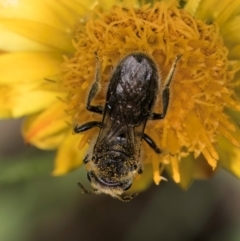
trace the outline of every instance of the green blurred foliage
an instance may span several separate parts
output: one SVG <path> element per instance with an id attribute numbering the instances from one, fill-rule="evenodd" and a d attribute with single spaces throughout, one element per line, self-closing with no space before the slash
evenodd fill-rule
<path id="1" fill-rule="evenodd" d="M 209 181 L 195 181 L 188 191 L 184 191 L 171 181 L 164 182 L 159 186 L 154 186 L 139 195 L 129 203 L 123 203 L 105 195 L 83 195 L 77 185 L 80 180 L 86 187 L 90 189 L 84 166 L 65 176 L 52 178 L 51 174 L 55 152 L 43 152 L 30 148 L 21 153 L 0 159 L 0 241 L 45 241 L 56 240 L 60 241 L 75 240 L 93 241 L 97 240 L 132 241 L 158 240 L 175 241 L 181 240 L 186 241 L 240 241 L 240 228 L 239 181 L 228 174 L 223 172 Z"/>

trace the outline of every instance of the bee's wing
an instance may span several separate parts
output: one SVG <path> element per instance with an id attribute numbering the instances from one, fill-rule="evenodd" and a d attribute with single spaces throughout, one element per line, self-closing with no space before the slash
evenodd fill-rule
<path id="1" fill-rule="evenodd" d="M 100 145 L 109 146 L 110 146 L 116 141 L 118 137 L 125 138 L 128 145 L 128 148 L 131 154 L 134 155 L 136 154 L 139 155 L 141 146 L 141 142 L 143 133 L 145 126 L 146 121 L 145 120 L 141 122 L 139 126 L 134 126 L 130 123 L 127 122 L 126 118 L 124 118 L 124 108 L 120 108 L 122 107 L 118 105 L 114 106 L 111 106 L 111 109 L 106 106 L 104 114 L 103 123 L 103 127 L 100 132 L 96 145 L 97 149 Z M 115 111 L 117 109 L 116 113 L 118 113 L 118 116 L 114 116 L 111 112 L 114 108 Z"/>

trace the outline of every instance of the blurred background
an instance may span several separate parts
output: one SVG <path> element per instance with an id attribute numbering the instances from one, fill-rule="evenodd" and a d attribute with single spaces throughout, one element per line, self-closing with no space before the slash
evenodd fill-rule
<path id="1" fill-rule="evenodd" d="M 159 186 L 153 186 L 128 203 L 123 203 L 105 195 L 83 195 L 77 185 L 79 180 L 88 187 L 85 168 L 81 168 L 63 177 L 50 177 L 53 166 L 54 152 L 44 152 L 24 144 L 20 132 L 21 120 L 9 120 L 0 122 L 0 241 L 50 241 L 54 240 L 63 241 L 76 240 L 93 241 L 97 240 L 132 241 L 160 240 L 167 241 L 240 241 L 240 181 L 225 171 L 221 171 L 212 179 L 208 181 L 195 181 L 186 193 L 170 181 L 164 182 Z"/>

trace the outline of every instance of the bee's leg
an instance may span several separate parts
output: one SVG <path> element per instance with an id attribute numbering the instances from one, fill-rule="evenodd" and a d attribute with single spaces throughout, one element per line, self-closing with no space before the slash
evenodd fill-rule
<path id="1" fill-rule="evenodd" d="M 89 161 L 89 157 L 90 156 L 86 155 L 83 161 L 84 164 L 87 164 Z"/>
<path id="2" fill-rule="evenodd" d="M 87 106 L 86 106 L 89 111 L 101 114 L 103 114 L 103 107 L 101 106 L 92 106 L 91 103 L 93 99 L 96 95 L 98 92 L 100 88 L 100 82 L 99 84 L 100 78 L 100 63 L 96 53 L 97 63 L 97 69 L 96 71 L 94 84 L 92 86 L 88 96 L 87 102 Z"/>
<path id="3" fill-rule="evenodd" d="M 90 190 L 90 191 L 85 188 L 82 183 L 78 182 L 78 185 L 82 191 L 82 193 L 87 194 L 98 194 L 99 193 L 97 189 Z"/>
<path id="4" fill-rule="evenodd" d="M 138 195 L 138 193 L 134 193 L 134 194 L 127 196 L 119 196 L 121 195 L 117 196 L 116 197 L 116 198 L 123 202 L 128 202 L 132 200 L 132 199 Z"/>
<path id="5" fill-rule="evenodd" d="M 88 122 L 80 126 L 76 125 L 75 125 L 73 130 L 74 130 L 75 133 L 78 133 L 86 131 L 94 127 L 97 127 L 102 128 L 102 122 L 94 121 L 90 121 L 92 122 Z"/>
<path id="6" fill-rule="evenodd" d="M 169 87 L 173 78 L 176 68 L 177 64 L 181 57 L 181 55 L 177 55 L 175 60 L 169 72 L 167 79 L 166 78 L 165 84 L 162 91 L 162 113 L 152 113 L 150 117 L 150 119 L 155 120 L 159 119 L 163 119 L 165 116 L 167 112 L 169 104 L 170 91 Z"/>
<path id="7" fill-rule="evenodd" d="M 158 154 L 162 153 L 161 152 L 161 151 L 157 146 L 150 136 L 146 135 L 148 134 L 143 133 L 143 137 L 142 137 L 151 148 Z"/>

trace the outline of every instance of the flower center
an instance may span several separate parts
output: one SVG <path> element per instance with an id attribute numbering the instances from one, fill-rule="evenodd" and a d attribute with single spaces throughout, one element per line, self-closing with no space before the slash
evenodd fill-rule
<path id="1" fill-rule="evenodd" d="M 240 105 L 235 102 L 232 79 L 238 69 L 237 65 L 227 59 L 228 51 L 224 45 L 217 26 L 213 24 L 209 25 L 193 17 L 187 12 L 178 8 L 173 4 L 168 5 L 163 2 L 157 2 L 154 6 L 146 5 L 138 9 L 115 6 L 106 13 L 96 9 L 87 22 L 78 25 L 74 42 L 75 54 L 71 59 L 66 59 L 63 65 L 63 82 L 68 91 L 69 111 L 74 115 L 74 122 L 83 123 L 93 116 L 85 108 L 86 98 L 95 76 L 97 63 L 96 52 L 101 66 L 101 90 L 97 96 L 95 103 L 104 105 L 106 91 L 113 69 L 123 57 L 133 52 L 143 52 L 152 58 L 158 67 L 161 79 L 160 90 L 167 76 L 173 62 L 178 54 L 183 55 L 177 67 L 174 79 L 171 85 L 171 100 L 166 118 L 161 121 L 149 121 L 145 130 L 163 151 L 162 155 L 158 156 L 150 149 L 144 151 L 144 162 L 152 162 L 155 172 L 154 181 L 159 183 L 159 164 L 171 164 L 175 182 L 180 182 L 179 169 L 178 165 L 182 158 L 192 153 L 196 159 L 202 154 L 212 168 L 215 168 L 219 157 L 216 148 L 217 137 L 223 135 L 234 144 L 239 146 L 239 142 L 234 137 L 235 126 L 230 121 L 228 115 L 223 112 L 226 106 L 240 111 Z M 159 98 L 153 112 L 161 112 L 161 98 Z M 91 139 L 90 135 L 83 140 Z"/>

